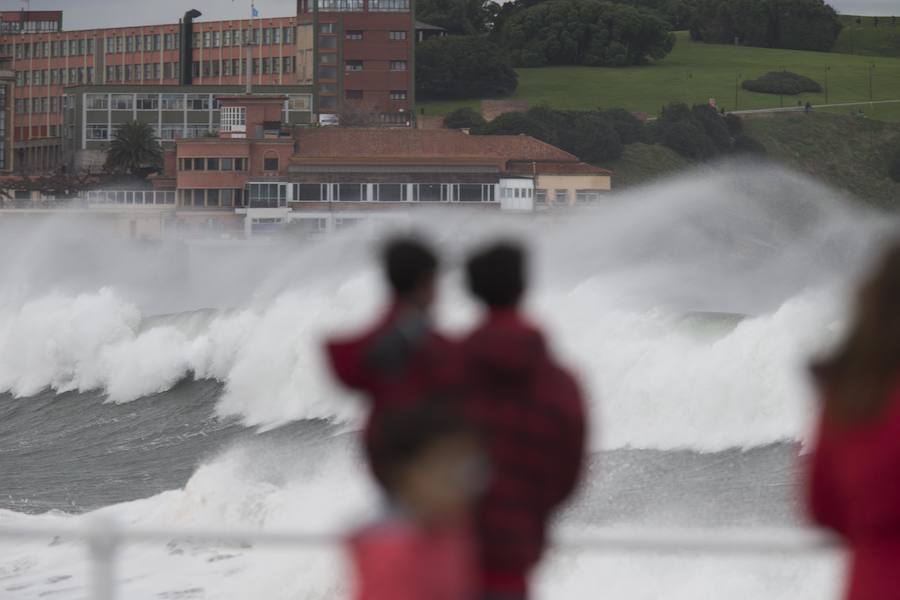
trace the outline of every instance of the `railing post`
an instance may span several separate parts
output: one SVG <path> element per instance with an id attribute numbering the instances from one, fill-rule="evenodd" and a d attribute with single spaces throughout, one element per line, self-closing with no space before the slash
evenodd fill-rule
<path id="1" fill-rule="evenodd" d="M 114 585 L 115 561 L 120 541 L 120 536 L 116 522 L 111 519 L 98 517 L 92 520 L 87 527 L 87 541 L 91 559 L 91 583 L 93 600 L 114 600 Z"/>

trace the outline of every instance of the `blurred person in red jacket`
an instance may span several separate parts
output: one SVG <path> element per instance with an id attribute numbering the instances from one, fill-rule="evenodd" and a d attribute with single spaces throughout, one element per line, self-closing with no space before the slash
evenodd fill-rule
<path id="1" fill-rule="evenodd" d="M 469 425 L 436 405 L 423 404 L 412 409 L 395 411 L 385 417 L 373 448 L 380 466 L 390 505 L 387 517 L 354 533 L 350 540 L 350 548 L 356 572 L 356 600 L 474 600 L 476 596 L 476 554 L 470 519 L 471 501 L 485 486 L 485 469 L 480 443 Z"/>
<path id="2" fill-rule="evenodd" d="M 377 480 L 382 481 L 380 469 L 373 457 L 372 448 L 382 417 L 394 410 L 407 408 L 421 401 L 430 401 L 445 395 L 457 379 L 453 346 L 433 329 L 430 312 L 435 299 L 438 261 L 433 251 L 424 243 L 413 237 L 391 239 L 384 248 L 382 258 L 386 279 L 392 294 L 391 304 L 382 316 L 364 333 L 347 339 L 328 341 L 326 349 L 334 374 L 347 387 L 363 393 L 370 403 L 370 411 L 364 432 L 364 441 L 370 466 Z"/>
<path id="3" fill-rule="evenodd" d="M 823 408 L 811 466 L 809 497 L 811 515 L 815 521 L 839 534 L 846 541 L 852 562 L 847 597 L 851 600 L 892 600 L 900 598 L 900 248 L 900 244 L 887 253 L 878 269 L 860 290 L 855 318 L 847 337 L 834 355 L 812 368 L 823 397 Z"/>
<path id="4" fill-rule="evenodd" d="M 484 440 L 492 473 L 488 489 L 476 505 L 475 520 L 480 552 L 481 596 L 484 600 L 521 600 L 528 596 L 528 576 L 543 555 L 546 527 L 554 512 L 576 488 L 584 458 L 585 410 L 577 381 L 552 357 L 542 332 L 520 312 L 519 305 L 526 288 L 524 251 L 513 243 L 497 243 L 476 253 L 467 262 L 468 288 L 488 308 L 484 321 L 462 342 L 461 353 L 465 380 L 464 411 Z"/>

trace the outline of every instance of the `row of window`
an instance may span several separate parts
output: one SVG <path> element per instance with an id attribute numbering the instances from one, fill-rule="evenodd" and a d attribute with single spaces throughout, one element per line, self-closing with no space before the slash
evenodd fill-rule
<path id="1" fill-rule="evenodd" d="M 365 32 L 362 30 L 345 30 L 345 39 L 352 41 L 362 41 L 365 37 Z M 389 31 L 389 41 L 403 41 L 407 40 L 407 31 L 401 30 L 396 30 L 392 31 Z M 320 24 L 320 33 L 327 34 L 331 34 L 335 33 L 335 23 L 326 23 L 324 24 Z"/>
<path id="2" fill-rule="evenodd" d="M 178 169 L 181 171 L 246 171 L 248 166 L 248 159 L 241 157 L 218 157 L 216 158 L 180 158 L 178 161 Z"/>
<path id="3" fill-rule="evenodd" d="M 93 38 L 79 38 L 81 39 L 47 41 L 39 42 L 16 42 L 4 44 L 0 44 L 0 51 L 7 56 L 13 56 L 18 60 L 33 58 L 47 58 L 89 55 L 93 54 L 95 49 L 95 42 Z"/>
<path id="4" fill-rule="evenodd" d="M 166 34 L 160 34 L 134 35 L 111 37 L 105 38 L 105 51 L 107 54 L 118 53 L 148 52 L 159 51 L 163 49 L 170 50 L 174 50 L 180 48 L 180 33 L 168 33 Z"/>
<path id="5" fill-rule="evenodd" d="M 345 91 L 345 97 L 349 100 L 364 100 L 364 91 L 362 90 L 349 89 Z M 392 90 L 389 94 L 390 99 L 394 101 L 403 101 L 407 100 L 407 90 Z"/>
<path id="6" fill-rule="evenodd" d="M 363 0 L 301 0 L 300 5 L 300 11 L 306 13 L 317 11 L 321 12 L 361 12 L 366 10 Z M 408 12 L 410 9 L 410 0 L 368 0 L 368 12 Z"/>
<path id="7" fill-rule="evenodd" d="M 4 21 L 0 22 L 0 34 L 9 33 L 32 33 L 55 32 L 60 30 L 60 21 L 28 20 L 25 21 Z"/>
<path id="8" fill-rule="evenodd" d="M 176 196 L 176 191 L 89 191 L 87 195 L 89 203 L 112 204 L 151 205 L 175 204 Z"/>
<path id="9" fill-rule="evenodd" d="M 108 109 L 117 110 L 156 110 L 160 108 L 164 110 L 179 110 L 208 111 L 215 102 L 209 94 L 85 94 L 85 102 L 87 110 L 104 110 Z"/>
<path id="10" fill-rule="evenodd" d="M 214 48 L 253 45 L 270 45 L 293 44 L 295 40 L 294 27 L 271 27 L 269 28 L 257 28 L 233 30 L 195 32 L 193 39 L 193 48 Z"/>
<path id="11" fill-rule="evenodd" d="M 293 199 L 300 202 L 472 202 L 495 202 L 495 184 L 384 184 L 342 183 L 340 184 L 294 184 Z"/>
<path id="12" fill-rule="evenodd" d="M 318 75 L 320 79 L 332 80 L 337 79 L 337 67 L 328 64 L 336 61 L 335 54 L 320 54 L 320 64 L 318 68 Z M 361 60 L 348 60 L 344 62 L 344 72 L 360 72 L 366 70 L 365 61 Z M 403 60 L 390 60 L 389 63 L 389 70 L 393 72 L 403 72 L 407 71 L 408 65 L 407 61 Z"/>
<path id="13" fill-rule="evenodd" d="M 62 112 L 65 107 L 65 102 L 64 97 L 55 97 L 37 97 L 21 99 L 16 99 L 15 104 L 15 114 L 58 113 Z"/>
<path id="14" fill-rule="evenodd" d="M 87 110 L 147 110 L 198 111 L 219 110 L 220 106 L 217 98 L 208 94 L 174 94 L 160 93 L 112 94 L 104 94 L 88 93 L 84 95 L 84 100 Z M 288 96 L 287 109 L 293 111 L 311 111 L 311 96 L 307 94 L 292 94 Z"/>
<path id="15" fill-rule="evenodd" d="M 207 124 L 164 124 L 160 127 L 156 124 L 152 124 L 155 136 L 162 140 L 172 140 L 184 138 L 199 138 L 217 135 L 217 129 L 215 125 L 211 127 Z M 96 142 L 101 141 L 108 141 L 115 138 L 118 129 L 115 125 L 111 127 L 107 124 L 86 124 L 85 129 L 85 140 Z"/>
<path id="16" fill-rule="evenodd" d="M 248 73 L 247 58 L 234 59 L 212 60 L 199 62 L 195 60 L 192 65 L 192 72 L 194 77 L 217 77 L 221 75 L 226 77 L 237 76 Z M 287 74 L 295 72 L 296 60 L 292 55 L 285 57 L 275 57 L 253 58 L 252 63 L 252 74 L 278 74 L 283 73 Z"/>
<path id="17" fill-rule="evenodd" d="M 293 27 L 270 27 L 234 30 L 194 32 L 193 48 L 216 48 L 252 45 L 268 45 L 295 44 L 295 31 Z M 39 59 L 72 56 L 92 55 L 95 51 L 95 38 L 82 38 L 80 39 L 10 43 L 0 45 L 0 53 L 14 57 L 18 60 L 34 58 Z M 103 48 L 107 54 L 125 53 L 154 52 L 164 50 L 176 50 L 180 48 L 180 33 L 155 34 L 106 37 Z"/>
<path id="18" fill-rule="evenodd" d="M 216 208 L 240 208 L 244 207 L 245 189 L 187 189 L 179 190 L 180 199 L 179 204 L 184 207 L 188 207 L 203 208 L 207 207 Z"/>
<path id="19" fill-rule="evenodd" d="M 175 62 L 168 63 L 156 63 L 117 65 L 106 65 L 106 82 L 145 81 L 158 81 L 161 79 L 174 79 L 179 77 L 179 63 Z"/>
<path id="20" fill-rule="evenodd" d="M 17 87 L 52 85 L 65 85 L 88 84 L 96 83 L 94 73 L 93 67 L 75 67 L 67 69 L 52 69 L 17 71 L 16 76 Z"/>

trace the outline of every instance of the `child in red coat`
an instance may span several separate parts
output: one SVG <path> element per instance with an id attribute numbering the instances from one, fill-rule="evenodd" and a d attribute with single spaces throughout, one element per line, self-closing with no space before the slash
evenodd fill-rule
<path id="1" fill-rule="evenodd" d="M 475 548 L 468 517 L 471 500 L 484 486 L 484 469 L 479 443 L 463 422 L 431 406 L 422 406 L 386 419 L 374 450 L 381 466 L 391 506 L 388 517 L 357 532 L 350 538 L 350 548 L 357 575 L 357 600 L 473 600 L 475 596 Z"/>

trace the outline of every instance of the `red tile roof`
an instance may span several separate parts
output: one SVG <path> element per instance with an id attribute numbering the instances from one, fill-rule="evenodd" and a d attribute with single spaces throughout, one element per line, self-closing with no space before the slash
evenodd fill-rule
<path id="1" fill-rule="evenodd" d="M 305 159 L 347 159 L 376 158 L 382 161 L 388 159 L 444 159 L 481 158 L 496 161 L 531 161 L 578 162 L 575 156 L 551 145 L 528 136 L 472 136 L 456 130 L 375 129 L 335 128 L 303 129 L 298 134 L 298 151 L 293 158 L 301 162 Z"/>
<path id="2" fill-rule="evenodd" d="M 511 162 L 507 168 L 507 172 L 512 174 L 529 175 L 612 175 L 612 172 L 606 169 L 581 162 Z"/>

